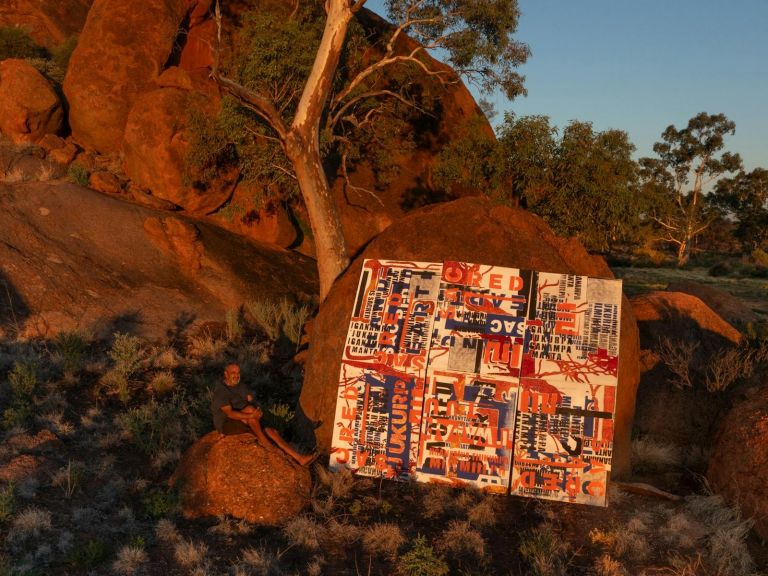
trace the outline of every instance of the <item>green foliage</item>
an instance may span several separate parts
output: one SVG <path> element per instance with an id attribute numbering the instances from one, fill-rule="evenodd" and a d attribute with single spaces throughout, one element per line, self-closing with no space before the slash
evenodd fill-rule
<path id="1" fill-rule="evenodd" d="M 8 483 L 0 489 L 0 524 L 1 524 L 11 519 L 15 509 L 15 487 L 13 483 Z"/>
<path id="2" fill-rule="evenodd" d="M 295 304 L 286 298 L 277 302 L 266 300 L 252 300 L 246 306 L 249 312 L 271 340 L 276 341 L 283 335 L 291 342 L 298 345 L 300 339 L 303 326 L 311 315 L 311 307 L 306 304 Z"/>
<path id="3" fill-rule="evenodd" d="M 181 446 L 185 439 L 185 431 L 181 421 L 188 408 L 182 394 L 177 394 L 167 401 L 159 402 L 153 398 L 146 403 L 138 407 L 132 408 L 117 417 L 118 425 L 129 437 L 134 446 L 144 455 L 153 456 L 164 450 Z"/>
<path id="4" fill-rule="evenodd" d="M 707 197 L 711 205 L 721 212 L 726 219 L 736 220 L 736 227 L 733 233 L 747 251 L 757 249 L 762 245 L 768 242 L 768 170 L 761 168 L 757 168 L 748 173 L 741 171 L 733 177 L 719 179 L 712 193 Z"/>
<path id="5" fill-rule="evenodd" d="M 636 191 L 637 173 L 636 164 L 631 158 L 634 148 L 625 132 L 616 130 L 596 132 L 590 123 L 573 121 L 568 124 L 559 139 L 557 129 L 551 126 L 547 116 L 516 117 L 507 113 L 496 143 L 486 137 L 476 128 L 442 151 L 436 175 L 437 184 L 449 188 L 455 182 L 481 189 L 498 202 L 515 205 L 520 203 L 545 218 L 558 234 L 579 237 L 589 250 L 603 252 L 620 243 L 630 242 L 636 233 L 640 208 Z"/>
<path id="6" fill-rule="evenodd" d="M 32 418 L 34 394 L 37 386 L 37 365 L 31 362 L 16 361 L 8 377 L 11 393 L 10 406 L 3 411 L 3 424 L 5 428 L 9 429 L 15 426 L 26 424 Z"/>
<path id="7" fill-rule="evenodd" d="M 89 340 L 82 334 L 76 331 L 70 332 L 61 332 L 57 334 L 54 341 L 57 351 L 61 357 L 63 370 L 65 374 L 72 375 L 80 370 L 84 356 L 90 346 Z"/>
<path id="8" fill-rule="evenodd" d="M 531 576 L 565 576 L 567 573 L 569 545 L 554 533 L 549 525 L 545 524 L 527 531 L 521 535 L 520 552 L 521 556 L 529 563 L 530 571 Z"/>
<path id="9" fill-rule="evenodd" d="M 386 5 L 390 20 L 396 23 L 403 22 L 409 17 L 415 20 L 423 18 L 430 20 L 429 25 L 408 28 L 408 34 L 425 46 L 429 46 L 439 39 L 439 45 L 446 55 L 447 63 L 486 94 L 499 87 L 510 99 L 525 93 L 522 76 L 515 72 L 515 68 L 525 63 L 530 53 L 528 46 L 513 39 L 512 34 L 516 31 L 520 13 L 517 0 L 498 0 L 483 2 L 471 0 L 425 0 L 418 2 L 406 0 L 387 0 Z"/>
<path id="10" fill-rule="evenodd" d="M 69 165 L 67 173 L 69 181 L 80 186 L 87 187 L 89 182 L 89 173 L 86 168 L 77 162 L 74 162 Z"/>
<path id="11" fill-rule="evenodd" d="M 181 506 L 181 498 L 178 492 L 173 489 L 168 489 L 161 487 L 157 487 L 149 490 L 142 496 L 141 503 L 143 513 L 146 518 L 156 520 L 175 516 L 180 512 Z"/>
<path id="12" fill-rule="evenodd" d="M 112 550 L 108 543 L 100 539 L 89 539 L 86 543 L 74 546 L 67 557 L 67 562 L 76 568 L 86 570 L 92 570 L 105 562 L 110 557 Z"/>
<path id="13" fill-rule="evenodd" d="M 121 333 L 115 333 L 113 343 L 108 355 L 114 364 L 114 369 L 120 374 L 128 379 L 136 373 L 141 366 L 144 351 L 142 347 L 141 339 L 135 336 Z"/>
<path id="14" fill-rule="evenodd" d="M 11 58 L 25 59 L 30 58 L 44 58 L 47 54 L 45 49 L 37 44 L 30 36 L 28 32 L 22 28 L 12 26 L 10 27 L 0 27 L 0 61 Z"/>
<path id="15" fill-rule="evenodd" d="M 295 411 L 291 409 L 290 405 L 283 403 L 276 403 L 269 407 L 264 416 L 263 425 L 266 427 L 275 429 L 282 434 L 288 427 L 290 423 L 295 417 Z"/>
<path id="16" fill-rule="evenodd" d="M 73 35 L 64 40 L 60 45 L 53 50 L 52 55 L 52 62 L 62 73 L 62 79 L 68 67 L 71 56 L 77 46 L 79 37 L 77 35 Z"/>
<path id="17" fill-rule="evenodd" d="M 487 134 L 487 125 L 484 118 L 474 118 L 452 139 L 450 145 L 444 147 L 438 156 L 438 162 L 433 175 L 435 184 L 450 193 L 457 184 L 481 190 L 485 190 L 490 197 L 505 203 L 511 198 L 505 191 L 505 173 L 501 148 L 491 134 Z"/>
<path id="18" fill-rule="evenodd" d="M 450 568 L 444 557 L 436 552 L 432 546 L 428 544 L 426 537 L 422 535 L 418 535 L 410 549 L 397 560 L 396 573 L 401 576 L 445 576 L 450 573 Z"/>

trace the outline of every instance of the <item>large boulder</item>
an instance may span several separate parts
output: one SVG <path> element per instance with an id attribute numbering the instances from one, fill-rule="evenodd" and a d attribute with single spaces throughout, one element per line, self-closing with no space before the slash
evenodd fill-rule
<path id="1" fill-rule="evenodd" d="M 656 291 L 632 297 L 632 303 L 640 330 L 641 348 L 658 351 L 659 341 L 666 339 L 697 345 L 694 357 L 695 364 L 704 364 L 706 360 L 719 352 L 725 347 L 737 345 L 742 341 L 742 334 L 717 314 L 698 297 L 680 292 Z"/>
<path id="2" fill-rule="evenodd" d="M 9 59 L 0 62 L 0 131 L 17 144 L 33 143 L 49 133 L 56 133 L 61 129 L 63 121 L 63 112 L 60 100 L 47 80 L 28 62 L 18 59 Z"/>
<path id="3" fill-rule="evenodd" d="M 714 443 L 707 473 L 707 478 L 713 490 L 721 495 L 730 503 L 738 506 L 745 517 L 751 517 L 755 523 L 755 530 L 764 541 L 768 541 L 768 484 L 765 479 L 768 474 L 768 392 L 768 386 L 764 385 L 751 391 L 745 399 L 735 405 L 724 419 Z"/>
<path id="4" fill-rule="evenodd" d="M 216 227 L 178 215 L 142 207 L 68 183 L 32 183 L 0 184 L 0 290 L 0 331 L 31 337 L 50 337 L 61 331 L 82 330 L 104 338 L 116 331 L 129 331 L 153 340 L 164 338 L 168 329 L 194 329 L 210 322 L 223 322 L 228 310 L 236 309 L 255 297 L 276 300 L 291 292 L 297 300 L 310 297 L 317 289 L 315 262 L 300 255 L 259 244 Z"/>
<path id="5" fill-rule="evenodd" d="M 349 317 L 363 261 L 367 258 L 431 261 L 456 260 L 563 273 L 575 273 L 597 277 L 613 278 L 612 273 L 602 258 L 589 255 L 577 240 L 556 237 L 545 223 L 536 216 L 524 210 L 498 206 L 484 198 L 465 198 L 453 202 L 427 207 L 414 211 L 376 237 L 353 263 L 345 274 L 337 280 L 313 323 L 311 339 L 300 403 L 304 415 L 318 426 L 315 432 L 318 448 L 326 452 L 330 448 L 335 411 L 336 393 Z M 621 345 L 613 469 L 617 476 L 629 470 L 630 440 L 636 390 L 639 380 L 639 346 L 638 333 L 631 307 L 625 297 L 622 304 Z"/>
<path id="6" fill-rule="evenodd" d="M 201 114 L 214 115 L 219 102 L 200 92 L 170 87 L 164 87 L 146 93 L 139 97 L 132 107 L 126 123 L 123 146 L 124 168 L 127 175 L 138 185 L 151 190 L 152 195 L 176 204 L 190 214 L 203 215 L 213 212 L 228 200 L 232 193 L 238 174 L 236 170 L 220 171 L 210 182 L 200 183 L 200 178 L 188 167 L 186 158 L 192 138 L 189 132 L 190 115 L 196 112 Z"/>
<path id="7" fill-rule="evenodd" d="M 139 10 L 134 3 L 121 0 L 95 0 L 70 61 L 64 83 L 64 91 L 70 106 L 69 119 L 73 136 L 84 148 L 104 153 L 114 153 L 119 151 L 128 114 L 133 103 L 142 94 L 152 88 L 172 52 L 178 31 L 188 9 L 188 0 L 152 0 L 142 3 Z"/>
<path id="8" fill-rule="evenodd" d="M 724 320 L 735 327 L 742 328 L 751 323 L 756 323 L 760 319 L 751 309 L 740 300 L 726 291 L 713 286 L 692 281 L 682 281 L 669 284 L 666 290 L 672 292 L 680 292 L 695 296 L 701 300 L 719 316 Z"/>
<path id="9" fill-rule="evenodd" d="M 31 36 L 37 43 L 50 48 L 57 46 L 65 40 L 81 31 L 93 0 L 3 0 L 0 4 L 0 26 L 18 26 L 28 30 Z"/>
<path id="10" fill-rule="evenodd" d="M 262 525 L 278 525 L 298 513 L 309 503 L 311 480 L 308 468 L 299 466 L 276 447 L 262 447 L 252 434 L 244 434 L 229 436 L 221 436 L 216 432 L 211 432 L 197 442 L 187 451 L 172 478 L 171 482 L 180 486 L 183 514 L 188 518 L 229 516 Z"/>
<path id="11" fill-rule="evenodd" d="M 657 291 L 633 297 L 631 301 L 637 319 L 643 358 L 643 371 L 637 395 L 635 425 L 637 433 L 681 447 L 694 445 L 706 450 L 723 405 L 722 398 L 703 390 L 707 366 L 724 351 L 735 348 L 741 340 L 742 335 L 697 297 L 680 292 Z M 666 363 L 677 366 L 689 375 L 692 387 L 684 386 L 679 375 L 674 373 Z"/>

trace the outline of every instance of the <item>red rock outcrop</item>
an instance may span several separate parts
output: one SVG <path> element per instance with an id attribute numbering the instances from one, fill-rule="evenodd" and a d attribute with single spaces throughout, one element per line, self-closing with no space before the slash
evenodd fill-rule
<path id="1" fill-rule="evenodd" d="M 201 93 L 177 88 L 160 88 L 144 94 L 136 100 L 127 119 L 123 143 L 124 169 L 133 182 L 151 191 L 152 195 L 176 204 L 191 214 L 204 215 L 214 211 L 226 202 L 232 193 L 239 173 L 235 170 L 220 171 L 210 183 L 203 184 L 195 182 L 197 175 L 186 165 L 186 157 L 191 140 L 188 128 L 189 115 L 194 110 L 214 116 L 218 103 Z"/>
<path id="2" fill-rule="evenodd" d="M 312 325 L 312 337 L 305 366 L 306 374 L 299 402 L 305 416 L 320 425 L 315 431 L 318 447 L 325 452 L 330 448 L 342 351 L 346 336 L 350 311 L 364 258 L 374 258 L 425 261 L 459 260 L 553 272 L 572 273 L 611 278 L 612 274 L 602 258 L 590 256 L 576 239 L 557 238 L 542 220 L 524 210 L 498 206 L 483 198 L 466 198 L 452 202 L 423 208 L 411 213 L 376 237 L 353 263 L 345 274 L 337 280 Z M 613 466 L 614 474 L 619 476 L 629 471 L 630 439 L 636 390 L 639 380 L 639 344 L 637 328 L 631 307 L 625 297 L 622 308 L 620 365 Z"/>
<path id="3" fill-rule="evenodd" d="M 679 292 L 657 291 L 633 297 L 631 301 L 637 320 L 644 363 L 636 404 L 635 427 L 639 434 L 652 436 L 658 440 L 682 446 L 696 445 L 706 448 L 713 432 L 713 427 L 722 410 L 722 398 L 702 390 L 708 363 L 724 350 L 735 347 L 741 340 L 741 334 L 721 318 L 697 297 Z M 680 378 L 670 371 L 661 358 L 662 339 L 668 340 L 673 346 L 680 344 L 694 346 L 687 362 L 688 372 L 694 388 L 684 388 L 673 383 Z"/>
<path id="4" fill-rule="evenodd" d="M 114 153 L 119 151 L 128 114 L 133 103 L 141 94 L 152 89 L 172 51 L 177 34 L 188 8 L 186 0 L 152 0 L 142 3 L 140 9 L 133 3 L 122 0 L 95 0 L 90 10 L 76 48 L 72 55 L 64 82 L 64 91 L 70 106 L 69 117 L 74 139 L 87 149 L 105 153 Z"/>
<path id="5" fill-rule="evenodd" d="M 50 337 L 59 332 L 76 329 L 92 333 L 98 338 L 110 337 L 114 331 L 129 331 L 152 340 L 165 337 L 168 327 L 195 328 L 208 322 L 222 322 L 228 309 L 236 309 L 256 294 L 275 300 L 292 291 L 298 300 L 317 292 L 316 264 L 308 258 L 251 241 L 211 225 L 143 207 L 67 183 L 32 183 L 0 184 L 0 289 L 5 295 L 0 301 L 0 329 L 26 337 Z"/>
<path id="6" fill-rule="evenodd" d="M 759 319 L 754 312 L 740 300 L 724 290 L 708 285 L 691 281 L 683 281 L 670 284 L 666 290 L 672 292 L 680 292 L 692 295 L 700 299 L 719 316 L 724 320 L 735 327 L 742 327 L 751 322 L 755 322 Z"/>
<path id="7" fill-rule="evenodd" d="M 287 211 L 280 205 L 264 207 L 256 200 L 261 191 L 260 187 L 254 183 L 240 182 L 236 187 L 229 202 L 233 209 L 226 211 L 219 211 L 211 216 L 211 220 L 224 228 L 251 238 L 255 240 L 284 247 L 290 246 L 297 240 L 297 233 Z"/>
<path id="8" fill-rule="evenodd" d="M 179 483 L 182 499 L 183 515 L 188 518 L 229 516 L 262 525 L 278 525 L 301 511 L 309 502 L 311 483 L 309 470 L 292 462 L 289 457 L 275 447 L 261 447 L 253 434 L 245 434 L 221 437 L 217 432 L 211 432 L 193 445 L 185 454 L 171 480 L 173 484 Z"/>
<path id="9" fill-rule="evenodd" d="M 80 32 L 85 22 L 87 14 L 93 0 L 3 0 L 0 4 L 0 26 L 19 26 L 27 30 L 35 41 L 44 46 L 51 48 L 56 46 L 68 38 Z"/>
<path id="10" fill-rule="evenodd" d="M 35 142 L 46 134 L 58 132 L 62 128 L 63 114 L 61 102 L 49 83 L 30 63 L 19 59 L 10 59 L 0 62 L 0 131 L 18 144 Z"/>
<path id="11" fill-rule="evenodd" d="M 768 541 L 768 484 L 765 479 L 768 474 L 768 387 L 764 386 L 752 390 L 744 400 L 734 405 L 723 421 L 714 443 L 707 474 L 710 485 L 716 493 L 721 494 L 730 504 L 739 506 L 743 516 L 754 519 L 756 531 L 764 541 Z"/>

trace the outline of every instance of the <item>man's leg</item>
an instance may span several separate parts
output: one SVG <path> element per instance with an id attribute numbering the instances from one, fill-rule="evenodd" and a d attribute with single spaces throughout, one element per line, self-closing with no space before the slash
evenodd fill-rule
<path id="1" fill-rule="evenodd" d="M 265 432 L 273 442 L 298 463 L 303 466 L 305 466 L 312 462 L 315 458 L 316 454 L 312 454 L 302 455 L 297 452 L 280 436 L 277 430 L 270 428 L 266 428 Z M 261 429 L 260 424 L 258 429 Z"/>

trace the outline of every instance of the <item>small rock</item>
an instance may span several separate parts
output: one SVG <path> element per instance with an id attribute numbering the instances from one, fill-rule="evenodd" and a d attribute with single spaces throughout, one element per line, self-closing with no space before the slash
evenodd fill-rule
<path id="1" fill-rule="evenodd" d="M 26 61 L 18 59 L 8 59 L 0 62 L 0 131 L 17 144 L 33 143 L 48 133 L 55 133 L 61 129 L 63 121 L 63 112 L 60 100 L 44 76 Z"/>
<path id="2" fill-rule="evenodd" d="M 122 193 L 122 188 L 119 179 L 115 175 L 110 172 L 104 171 L 96 171 L 91 174 L 89 180 L 89 187 L 95 190 L 108 194 L 117 195 Z"/>
<path id="3" fill-rule="evenodd" d="M 311 480 L 308 468 L 299 466 L 277 448 L 261 446 L 253 435 L 247 434 L 221 437 L 217 432 L 211 432 L 193 445 L 186 453 L 171 480 L 172 484 L 180 486 L 183 505 L 183 515 L 188 518 L 213 517 L 226 515 L 263 525 L 278 525 L 299 513 L 309 503 Z"/>
<path id="4" fill-rule="evenodd" d="M 69 165 L 76 157 L 78 149 L 72 142 L 66 142 L 63 147 L 50 150 L 48 156 L 49 159 L 61 165 Z"/>

